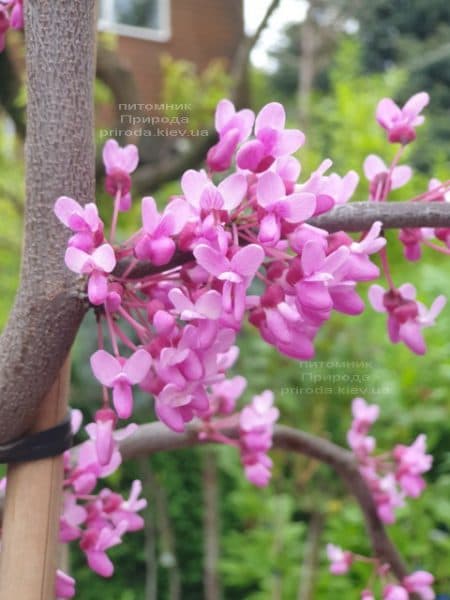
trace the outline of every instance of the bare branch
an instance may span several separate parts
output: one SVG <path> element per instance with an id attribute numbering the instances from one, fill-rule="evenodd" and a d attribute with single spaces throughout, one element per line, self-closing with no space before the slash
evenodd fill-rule
<path id="1" fill-rule="evenodd" d="M 424 203 L 408 201 L 406 202 L 392 202 L 388 203 L 372 202 L 354 202 L 338 206 L 329 212 L 311 220 L 310 223 L 331 232 L 341 231 L 356 232 L 368 230 L 375 221 L 382 221 L 384 229 L 400 228 L 437 227 L 450 227 L 450 203 L 438 202 L 428 202 Z"/>
<path id="2" fill-rule="evenodd" d="M 56 198 L 64 193 L 84 202 L 94 198 L 93 90 L 95 45 L 94 22 L 95 0 L 29 0 L 26 4 L 26 34 L 28 86 L 26 161 L 27 166 L 26 185 L 25 234 L 20 287 L 9 321 L 0 339 L 0 444 L 21 435 L 31 424 L 40 401 L 49 390 L 67 355 L 85 310 L 83 304 L 77 297 L 77 279 L 66 269 L 63 257 L 69 233 L 57 222 L 52 210 Z"/>
<path id="3" fill-rule="evenodd" d="M 355 497 L 362 511 L 375 555 L 382 561 L 390 564 L 395 575 L 400 579 L 407 575 L 408 571 L 401 557 L 389 537 L 383 524 L 378 517 L 376 507 L 369 489 L 359 471 L 352 453 L 326 440 L 287 426 L 279 425 L 275 427 L 273 440 L 274 448 L 299 453 L 331 466 L 346 484 L 351 494 Z M 142 456 L 147 456 L 160 451 L 175 450 L 202 444 L 197 435 L 198 426 L 194 424 L 187 428 L 185 433 L 180 434 L 173 432 L 160 423 L 141 425 L 135 433 L 121 442 L 120 449 L 124 460 Z M 231 429 L 225 433 L 233 438 L 237 436 L 237 430 Z"/>

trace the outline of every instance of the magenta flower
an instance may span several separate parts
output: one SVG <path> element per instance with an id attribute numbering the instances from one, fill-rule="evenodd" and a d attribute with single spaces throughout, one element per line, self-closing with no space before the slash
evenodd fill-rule
<path id="1" fill-rule="evenodd" d="M 116 265 L 116 259 L 113 247 L 106 243 L 96 248 L 91 254 L 73 246 L 69 246 L 66 250 L 65 257 L 65 262 L 67 267 L 74 272 L 84 275 L 89 275 L 88 288 L 88 296 L 91 303 L 95 305 L 99 305 L 103 303 L 107 296 L 108 292 L 108 283 L 107 274 L 112 272 Z"/>
<path id="2" fill-rule="evenodd" d="M 233 312 L 236 320 L 240 321 L 245 309 L 245 291 L 262 263 L 264 259 L 264 252 L 262 248 L 254 243 L 239 249 L 230 260 L 220 252 L 205 244 L 200 244 L 194 250 L 194 255 L 199 265 L 209 273 L 219 280 L 224 282 L 222 295 L 223 301 L 223 307 L 226 312 Z"/>
<path id="3" fill-rule="evenodd" d="M 279 416 L 279 410 L 273 406 L 273 392 L 265 391 L 260 395 L 253 398 L 252 402 L 241 411 L 240 418 L 240 428 L 241 458 L 247 479 L 256 486 L 263 487 L 267 485 L 270 479 L 272 462 L 266 453 L 272 445 L 273 427 Z"/>
<path id="4" fill-rule="evenodd" d="M 258 173 L 262 172 L 268 169 L 277 158 L 291 154 L 297 151 L 300 146 L 304 143 L 305 137 L 303 133 L 296 129 L 285 129 L 286 116 L 283 106 L 276 102 L 268 104 L 262 108 L 255 120 L 255 131 L 256 139 L 245 143 L 240 149 L 237 154 L 237 164 L 239 168 L 248 170 Z"/>
<path id="5" fill-rule="evenodd" d="M 137 513 L 147 507 L 147 500 L 139 497 L 142 491 L 142 483 L 138 480 L 134 480 L 132 484 L 129 499 L 125 500 L 118 494 L 116 494 L 107 489 L 102 490 L 99 495 L 103 505 L 103 510 L 106 514 L 109 520 L 115 525 L 126 523 L 126 532 L 139 531 L 144 527 L 144 520 L 142 516 Z"/>
<path id="6" fill-rule="evenodd" d="M 233 412 L 235 408 L 237 399 L 242 395 L 247 385 L 247 380 L 243 377 L 238 375 L 211 386 L 212 390 L 211 398 L 210 399 L 215 408 L 215 412 L 223 414 L 229 414 Z"/>
<path id="7" fill-rule="evenodd" d="M 194 319 L 207 319 L 216 320 L 221 316 L 222 310 L 222 297 L 216 290 L 210 290 L 199 296 L 195 303 L 190 300 L 188 296 L 184 294 L 182 290 L 178 288 L 174 288 L 169 293 L 169 298 L 178 314 L 182 320 L 186 321 Z"/>
<path id="8" fill-rule="evenodd" d="M 104 408 L 97 411 L 95 415 L 95 423 L 90 423 L 85 428 L 89 436 L 95 444 L 99 464 L 102 466 L 108 465 L 112 460 L 114 453 L 118 451 L 118 446 L 117 442 L 123 440 L 134 432 L 137 428 L 137 424 L 130 424 L 119 431 L 114 431 L 117 421 L 116 413 L 112 409 Z"/>
<path id="9" fill-rule="evenodd" d="M 127 360 L 115 357 L 103 350 L 99 350 L 92 355 L 90 360 L 93 373 L 102 385 L 113 389 L 113 403 L 119 417 L 125 419 L 131 416 L 133 407 L 132 386 L 141 382 L 146 376 L 151 366 L 152 360 L 150 354 L 143 349 L 139 349 Z"/>
<path id="10" fill-rule="evenodd" d="M 86 521 L 87 513 L 84 507 L 77 504 L 77 500 L 75 496 L 69 493 L 65 493 L 64 498 L 64 502 L 62 514 L 60 520 L 60 525 L 59 540 L 62 542 L 68 542 L 80 538 L 81 532 L 80 525 Z"/>
<path id="11" fill-rule="evenodd" d="M 407 591 L 412 594 L 416 594 L 423 600 L 434 600 L 436 596 L 432 588 L 435 579 L 431 573 L 424 571 L 417 571 L 409 575 L 404 578 L 402 583 Z"/>
<path id="12" fill-rule="evenodd" d="M 394 450 L 393 455 L 397 463 L 396 474 L 396 478 L 405 495 L 415 498 L 419 497 L 426 485 L 421 475 L 431 469 L 433 460 L 432 456 L 426 453 L 426 436 L 422 434 L 417 437 L 414 443 L 410 446 L 397 445 Z"/>
<path id="13" fill-rule="evenodd" d="M 261 219 L 258 240 L 263 244 L 274 245 L 279 241 L 281 234 L 281 228 L 283 221 L 296 224 L 304 222 L 314 214 L 316 206 L 316 200 L 314 195 L 309 193 L 294 193 L 290 195 L 286 195 L 286 190 L 282 178 L 274 172 L 268 171 L 259 178 L 256 192 L 258 205 L 264 209 L 265 216 Z"/>
<path id="14" fill-rule="evenodd" d="M 135 245 L 135 253 L 137 258 L 147 260 L 158 266 L 166 264 L 170 261 L 174 254 L 176 247 L 175 243 L 171 236 L 177 233 L 176 221 L 175 216 L 167 210 L 163 215 L 159 215 L 155 201 L 152 197 L 144 197 L 142 200 L 142 213 L 143 229 L 142 234 Z"/>
<path id="15" fill-rule="evenodd" d="M 171 429 L 177 432 L 183 432 L 185 428 L 185 423 L 191 420 L 195 414 L 206 414 L 209 409 L 209 404 L 207 395 L 202 386 L 194 383 L 189 385 L 185 388 L 181 389 L 172 383 L 168 383 L 156 398 L 155 409 L 158 418 L 163 422 Z"/>
<path id="16" fill-rule="evenodd" d="M 327 552 L 327 556 L 330 562 L 330 572 L 335 575 L 341 575 L 347 573 L 351 566 L 353 561 L 353 554 L 350 552 L 342 550 L 341 548 L 335 545 L 331 544 L 327 544 L 326 550 Z"/>
<path id="17" fill-rule="evenodd" d="M 237 173 L 233 174 L 226 178 L 216 187 L 208 177 L 204 171 L 196 171 L 191 169 L 185 172 L 181 180 L 181 185 L 185 198 L 189 203 L 197 212 L 208 213 L 214 210 L 218 211 L 222 210 L 230 212 L 239 206 L 246 194 L 247 190 L 247 181 L 244 175 Z"/>
<path id="18" fill-rule="evenodd" d="M 429 310 L 421 303 L 416 300 L 416 291 L 413 285 L 406 283 L 395 290 L 385 291 L 380 285 L 373 285 L 369 290 L 369 299 L 374 309 L 378 312 L 388 312 L 388 332 L 392 343 L 404 342 L 415 354 L 423 354 L 427 351 L 422 332 L 423 328 L 429 327 L 435 324 L 435 320 L 446 304 L 446 298 L 442 295 L 437 297 Z"/>
<path id="19" fill-rule="evenodd" d="M 75 579 L 74 579 L 62 571 L 58 569 L 56 572 L 55 594 L 58 599 L 67 599 L 75 597 Z"/>
<path id="20" fill-rule="evenodd" d="M 94 203 L 89 203 L 83 206 L 70 197 L 62 196 L 57 199 L 54 208 L 55 216 L 67 227 L 73 230 L 76 234 L 70 238 L 69 245 L 89 253 L 96 247 L 102 244 L 104 240 L 103 231 L 103 223 L 98 214 L 98 209 Z"/>
<path id="21" fill-rule="evenodd" d="M 124 520 L 114 528 L 106 526 L 99 530 L 96 528 L 89 529 L 84 532 L 80 545 L 81 548 L 85 554 L 90 568 L 95 572 L 104 577 L 112 577 L 114 570 L 113 564 L 107 555 L 106 550 L 121 543 L 121 538 L 127 529 L 127 524 Z"/>
<path id="22" fill-rule="evenodd" d="M 334 302 L 332 291 L 332 284 L 339 281 L 339 277 L 350 253 L 346 246 L 342 246 L 327 256 L 321 244 L 315 241 L 310 241 L 305 244 L 301 258 L 301 265 L 303 272 L 303 278 L 295 285 L 296 293 L 296 303 L 300 312 L 312 321 L 319 323 L 328 318 Z M 337 302 L 342 298 L 336 297 Z"/>
<path id="23" fill-rule="evenodd" d="M 10 26 L 10 20 L 9 15 L 5 7 L 0 4 L 0 52 L 4 51 L 6 40 L 6 34 Z"/>
<path id="24" fill-rule="evenodd" d="M 409 600 L 409 595 L 407 590 L 403 586 L 394 584 L 389 584 L 383 588 L 383 600 Z"/>
<path id="25" fill-rule="evenodd" d="M 425 92 L 420 92 L 409 99 L 401 110 L 398 105 L 390 98 L 385 98 L 380 101 L 376 110 L 376 118 L 379 124 L 387 131 L 389 142 L 405 145 L 415 140 L 416 136 L 415 128 L 424 122 L 424 118 L 420 113 L 429 102 L 429 95 Z"/>
<path id="26" fill-rule="evenodd" d="M 412 174 L 412 170 L 408 165 L 403 165 L 394 167 L 391 173 L 382 159 L 378 155 L 371 154 L 365 159 L 363 168 L 366 177 L 370 183 L 370 200 L 379 200 L 386 197 L 390 190 L 398 189 L 407 183 L 411 178 Z"/>
<path id="27" fill-rule="evenodd" d="M 207 163 L 211 171 L 219 172 L 229 169 L 231 165 L 233 155 L 239 143 L 247 139 L 251 132 L 255 117 L 253 110 L 245 109 L 236 112 L 234 105 L 231 101 L 224 99 L 219 102 L 216 109 L 215 118 L 215 127 L 219 135 L 219 142 L 209 149 L 207 156 Z"/>
<path id="28" fill-rule="evenodd" d="M 129 209 L 131 204 L 131 197 L 129 193 L 131 188 L 131 181 L 130 174 L 134 172 L 139 162 L 138 150 L 135 145 L 131 144 L 124 147 L 120 147 L 116 140 L 110 139 L 105 144 L 103 150 L 103 160 L 106 172 L 105 188 L 108 194 L 114 197 L 120 191 L 120 202 L 119 206 L 121 211 L 125 211 Z"/>

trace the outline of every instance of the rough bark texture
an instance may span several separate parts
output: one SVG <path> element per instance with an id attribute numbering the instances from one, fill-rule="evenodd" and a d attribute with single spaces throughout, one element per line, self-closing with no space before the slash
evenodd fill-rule
<path id="1" fill-rule="evenodd" d="M 26 178 L 27 198 L 25 214 L 25 229 L 20 288 L 8 323 L 0 340 L 0 444 L 22 434 L 31 424 L 40 402 L 54 381 L 72 343 L 85 309 L 77 294 L 78 283 L 76 277 L 68 272 L 63 261 L 68 232 L 54 217 L 52 207 L 57 197 L 62 194 L 72 196 L 82 203 L 94 198 L 93 90 L 95 46 L 95 0 L 28 0 L 25 5 L 28 85 L 26 160 Z"/>

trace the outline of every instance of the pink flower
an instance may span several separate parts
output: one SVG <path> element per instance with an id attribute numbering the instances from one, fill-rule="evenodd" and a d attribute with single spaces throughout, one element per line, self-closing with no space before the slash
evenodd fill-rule
<path id="1" fill-rule="evenodd" d="M 120 202 L 119 206 L 121 211 L 125 211 L 129 209 L 131 204 L 131 197 L 129 193 L 131 186 L 131 181 L 130 174 L 135 171 L 139 161 L 138 150 L 136 146 L 131 144 L 124 147 L 120 147 L 116 140 L 110 139 L 105 144 L 103 150 L 103 161 L 105 166 L 106 174 L 105 188 L 108 194 L 114 197 L 120 191 Z"/>
<path id="2" fill-rule="evenodd" d="M 79 526 L 85 522 L 87 516 L 87 512 L 83 506 L 77 504 L 77 500 L 75 496 L 69 493 L 65 493 L 64 498 L 64 502 L 62 515 L 60 519 L 60 529 L 59 538 L 61 542 L 68 542 L 79 538 L 81 534 L 81 530 Z"/>
<path id="3" fill-rule="evenodd" d="M 212 387 L 211 401 L 215 404 L 215 411 L 219 413 L 226 414 L 232 413 L 235 408 L 237 399 L 241 396 L 247 386 L 247 382 L 245 378 L 239 375 L 210 386 Z"/>
<path id="4" fill-rule="evenodd" d="M 130 495 L 128 500 L 123 500 L 122 496 L 114 493 L 107 489 L 101 491 L 99 496 L 102 502 L 104 511 L 113 524 L 117 525 L 126 523 L 126 531 L 131 532 L 141 530 L 144 526 L 144 519 L 137 513 L 147 507 L 147 500 L 139 497 L 142 491 L 142 483 L 138 480 L 134 480 L 131 488 Z"/>
<path id="5" fill-rule="evenodd" d="M 328 318 L 334 302 L 332 290 L 333 282 L 337 283 L 350 253 L 346 246 L 342 246 L 327 256 L 322 246 L 319 242 L 311 240 L 305 244 L 301 257 L 301 265 L 304 277 L 295 285 L 296 293 L 296 303 L 301 313 L 313 322 L 320 323 Z M 344 297 L 336 297 L 337 301 L 345 301 Z"/>
<path id="6" fill-rule="evenodd" d="M 119 417 L 125 419 L 131 416 L 133 407 L 132 386 L 141 382 L 146 376 L 151 366 L 152 360 L 148 352 L 143 349 L 138 349 L 128 360 L 116 358 L 104 350 L 99 350 L 92 355 L 90 360 L 93 373 L 98 380 L 105 386 L 113 389 L 113 403 Z"/>
<path id="7" fill-rule="evenodd" d="M 108 294 L 108 285 L 107 274 L 113 271 L 116 265 L 116 257 L 113 249 L 110 245 L 105 243 L 97 248 L 90 254 L 74 246 L 69 246 L 66 251 L 65 256 L 65 262 L 67 267 L 71 270 L 76 273 L 89 275 L 88 288 L 88 296 L 91 303 L 95 305 L 99 305 L 103 303 Z"/>
<path id="8" fill-rule="evenodd" d="M 137 428 L 137 424 L 131 424 L 119 431 L 114 431 L 117 421 L 117 417 L 114 411 L 109 408 L 104 408 L 97 411 L 95 415 L 95 423 L 91 423 L 86 426 L 86 430 L 89 436 L 95 443 L 96 450 L 99 464 L 102 466 L 108 465 L 111 461 L 114 453 L 118 451 L 118 447 L 117 442 L 123 440 L 134 432 Z"/>
<path id="9" fill-rule="evenodd" d="M 388 132 L 388 140 L 392 143 L 400 143 L 405 145 L 415 140 L 416 136 L 415 128 L 424 122 L 424 117 L 419 114 L 429 102 L 429 95 L 425 92 L 420 92 L 409 99 L 401 109 L 394 101 L 388 98 L 382 99 L 377 106 L 376 115 L 377 122 Z"/>
<path id="10" fill-rule="evenodd" d="M 186 199 L 192 207 L 203 214 L 207 214 L 213 211 L 218 211 L 222 210 L 230 212 L 239 206 L 245 196 L 247 189 L 247 181 L 244 175 L 237 173 L 233 174 L 226 178 L 216 187 L 208 177 L 204 171 L 187 170 L 183 175 L 181 181 L 181 186 Z"/>
<path id="11" fill-rule="evenodd" d="M 180 433 L 184 431 L 186 422 L 191 421 L 195 414 L 206 414 L 209 409 L 209 405 L 208 398 L 204 389 L 201 385 L 193 383 L 181 389 L 172 383 L 168 383 L 162 390 L 156 398 L 155 409 L 158 418 L 166 424 L 171 429 Z"/>
<path id="12" fill-rule="evenodd" d="M 0 52 L 4 51 L 5 45 L 6 34 L 10 26 L 10 19 L 7 11 L 5 7 L 0 4 Z"/>
<path id="13" fill-rule="evenodd" d="M 199 296 L 195 303 L 190 300 L 180 288 L 173 288 L 169 293 L 169 298 L 178 314 L 182 320 L 186 321 L 194 319 L 207 319 L 216 320 L 221 316 L 222 310 L 222 297 L 216 290 L 210 290 Z"/>
<path id="14" fill-rule="evenodd" d="M 335 545 L 331 544 L 327 544 L 326 550 L 329 561 L 331 562 L 330 567 L 330 572 L 335 575 L 341 575 L 347 573 L 351 566 L 353 561 L 353 554 L 350 552 L 342 550 L 341 548 Z"/>
<path id="15" fill-rule="evenodd" d="M 408 496 L 415 498 L 419 496 L 425 487 L 425 482 L 421 476 L 425 472 L 429 471 L 432 465 L 433 459 L 431 455 L 426 454 L 426 436 L 422 434 L 416 438 L 414 443 L 410 446 L 397 445 L 394 450 L 393 455 L 397 463 L 396 473 L 396 477 L 404 493 Z"/>
<path id="16" fill-rule="evenodd" d="M 409 593 L 418 595 L 423 600 L 432 600 L 436 597 L 432 587 L 435 579 L 431 573 L 424 571 L 417 571 L 407 576 L 403 580 L 403 584 L 405 588 Z"/>
<path id="17" fill-rule="evenodd" d="M 12 28 L 16 30 L 23 29 L 24 25 L 23 10 L 23 0 L 12 0 L 12 9 L 10 17 L 10 23 Z"/>
<path id="18" fill-rule="evenodd" d="M 209 246 L 204 244 L 199 244 L 194 250 L 194 255 L 199 265 L 209 273 L 219 280 L 224 282 L 222 294 L 223 302 L 223 307 L 226 312 L 232 312 L 238 322 L 242 318 L 245 308 L 245 291 L 259 268 L 264 259 L 264 252 L 262 248 L 255 244 L 251 244 L 237 250 L 237 251 L 230 260 L 220 252 Z"/>
<path id="19" fill-rule="evenodd" d="M 276 158 L 288 155 L 293 153 L 305 142 L 305 137 L 303 133 L 296 129 L 285 129 L 285 124 L 286 116 L 283 106 L 276 102 L 268 104 L 262 108 L 255 120 L 255 131 L 256 139 L 245 143 L 238 152 L 237 157 L 237 163 L 239 168 L 249 170 L 258 173 L 265 171 L 272 165 Z"/>
<path id="20" fill-rule="evenodd" d="M 142 210 L 143 232 L 139 239 L 135 245 L 135 253 L 137 258 L 147 260 L 158 266 L 166 264 L 170 261 L 174 254 L 176 248 L 175 241 L 170 237 L 177 232 L 176 221 L 175 217 L 171 212 L 167 211 L 162 216 L 158 212 L 155 201 L 152 197 L 144 197 L 142 200 Z"/>
<path id="21" fill-rule="evenodd" d="M 407 183 L 411 178 L 412 174 L 412 170 L 408 165 L 396 166 L 389 174 L 389 169 L 381 158 L 377 155 L 371 154 L 364 160 L 364 172 L 366 177 L 370 183 L 370 200 L 380 200 L 385 198 L 391 189 L 396 189 L 401 187 Z"/>
<path id="22" fill-rule="evenodd" d="M 234 105 L 231 101 L 224 99 L 219 102 L 216 109 L 215 118 L 215 126 L 219 136 L 219 142 L 209 149 L 207 156 L 207 163 L 211 171 L 219 172 L 229 169 L 231 165 L 233 155 L 239 143 L 247 139 L 251 131 L 255 117 L 253 110 L 245 109 L 236 112 Z"/>
<path id="23" fill-rule="evenodd" d="M 99 217 L 97 208 L 94 203 L 88 203 L 84 207 L 70 197 L 62 196 L 57 199 L 54 208 L 55 216 L 67 227 L 73 230 L 76 234 L 70 238 L 69 245 L 89 253 L 96 247 L 103 243 L 104 239 L 103 230 L 103 222 Z"/>
<path id="24" fill-rule="evenodd" d="M 315 195 L 308 193 L 294 193 L 290 195 L 286 195 L 286 190 L 282 178 L 274 172 L 268 171 L 259 178 L 256 192 L 258 205 L 264 209 L 265 216 L 261 219 L 258 239 L 262 244 L 274 245 L 279 241 L 281 234 L 281 228 L 283 221 L 290 223 L 300 223 L 305 221 L 314 214 L 316 204 Z"/>
<path id="25" fill-rule="evenodd" d="M 106 526 L 99 530 L 96 528 L 87 529 L 84 533 L 80 545 L 81 548 L 85 554 L 90 568 L 95 572 L 104 577 L 111 577 L 114 571 L 114 565 L 106 554 L 106 550 L 121 543 L 121 538 L 127 529 L 127 521 L 123 521 L 114 528 Z"/>
<path id="26" fill-rule="evenodd" d="M 266 453 L 270 449 L 272 442 L 273 426 L 279 416 L 279 412 L 277 408 L 273 406 L 273 393 L 269 391 L 265 391 L 260 395 L 253 398 L 252 402 L 241 411 L 240 418 L 240 426 L 241 458 L 247 479 L 255 485 L 262 487 L 266 486 L 269 482 L 272 463 Z"/>
<path id="27" fill-rule="evenodd" d="M 375 600 L 375 596 L 374 596 L 372 591 L 367 589 L 365 590 L 363 590 L 361 594 L 361 600 Z"/>
<path id="28" fill-rule="evenodd" d="M 435 324 L 435 320 L 446 304 L 446 299 L 442 295 L 437 297 L 429 310 L 421 303 L 415 300 L 416 296 L 416 289 L 410 284 L 404 284 L 397 289 L 386 291 L 379 285 L 373 285 L 369 290 L 369 299 L 374 309 L 378 312 L 388 312 L 388 330 L 390 338 L 393 343 L 404 342 L 415 354 L 423 354 L 427 351 L 422 332 L 423 328 L 429 327 Z"/>
<path id="29" fill-rule="evenodd" d="M 353 422 L 353 426 L 360 431 L 367 431 L 379 417 L 379 406 L 375 404 L 368 405 L 363 398 L 355 398 L 352 403 L 352 412 L 354 420 Z"/>
<path id="30" fill-rule="evenodd" d="M 409 600 L 409 595 L 407 590 L 401 585 L 390 584 L 385 586 L 383 590 L 383 600 Z"/>
<path id="31" fill-rule="evenodd" d="M 62 571 L 58 569 L 56 572 L 55 593 L 58 599 L 64 599 L 73 598 L 75 595 L 75 579 L 74 579 Z"/>

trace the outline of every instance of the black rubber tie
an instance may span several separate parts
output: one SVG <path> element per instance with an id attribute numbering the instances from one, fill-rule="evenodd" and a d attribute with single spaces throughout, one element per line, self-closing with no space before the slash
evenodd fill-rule
<path id="1" fill-rule="evenodd" d="M 73 437 L 72 433 L 70 415 L 67 415 L 63 421 L 54 427 L 20 438 L 16 440 L 0 446 L 0 463 L 9 463 L 26 462 L 58 456 L 62 454 L 72 446 Z"/>

